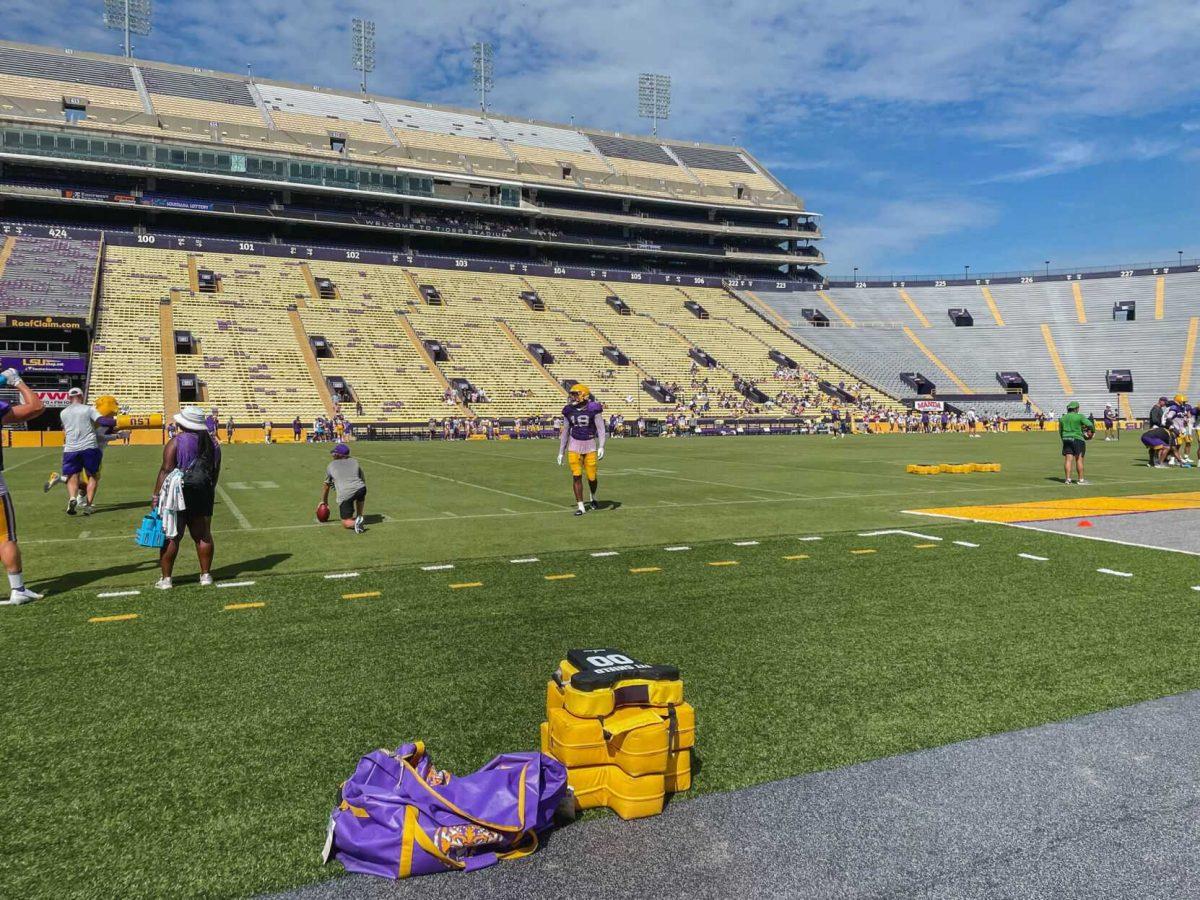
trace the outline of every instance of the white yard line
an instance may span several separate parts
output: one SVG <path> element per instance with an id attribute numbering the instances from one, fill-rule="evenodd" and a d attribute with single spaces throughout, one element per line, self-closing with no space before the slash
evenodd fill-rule
<path id="1" fill-rule="evenodd" d="M 141 590 L 125 590 L 123 591 L 118 591 L 102 592 L 97 594 L 97 598 L 110 598 L 139 595 Z"/>
<path id="2" fill-rule="evenodd" d="M 960 546 L 971 548 L 976 548 L 980 546 L 979 544 L 970 542 L 969 541 L 955 540 L 953 543 Z"/>
<path id="3" fill-rule="evenodd" d="M 1128 541 L 1115 538 L 1071 532 L 1066 532 L 1040 526 L 1011 522 L 1001 522 L 913 510 L 902 510 L 907 514 L 949 519 L 954 521 L 988 525 L 995 525 L 1033 531 L 1043 534 L 1052 534 L 1074 539 L 1090 540 L 1143 549 L 1149 549 L 1192 556 L 1200 556 L 1200 551 L 1195 551 L 1140 542 Z"/>
<path id="4" fill-rule="evenodd" d="M 48 451 L 34 456 L 16 463 L 7 464 L 5 467 L 5 471 L 10 471 L 30 463 L 35 462 L 46 457 L 55 455 L 55 451 Z"/>
<path id="5" fill-rule="evenodd" d="M 1048 561 L 1047 557 L 1040 556 L 1022 552 L 1017 554 L 1020 558 L 1036 561 Z"/>
<path id="6" fill-rule="evenodd" d="M 359 459 L 397 470 L 406 472 L 481 490 L 502 495 L 555 507 L 561 509 L 570 509 L 571 507 L 560 504 L 507 491 L 475 483 L 401 466 L 364 456 L 358 456 Z"/>
<path id="7" fill-rule="evenodd" d="M 759 544 L 759 541 L 755 540 L 747 540 L 743 541 L 734 541 L 732 545 L 741 547 L 744 546 L 754 546 Z"/>
<path id="8" fill-rule="evenodd" d="M 250 522 L 240 510 L 234 502 L 227 491 L 223 487 L 218 484 L 216 490 L 230 510 L 233 515 L 243 530 L 254 530 Z"/>
<path id="9" fill-rule="evenodd" d="M 255 584 L 255 581 L 251 580 L 246 580 L 244 581 L 239 581 L 221 582 L 216 584 L 216 587 L 221 588 L 230 588 L 251 586 Z"/>
<path id="10" fill-rule="evenodd" d="M 689 546 L 684 546 L 673 546 L 665 547 L 664 550 L 670 552 L 687 551 L 691 549 Z"/>
<path id="11" fill-rule="evenodd" d="M 358 572 L 343 572 L 341 573 L 332 573 L 324 575 L 324 579 L 330 580 L 337 579 L 346 579 L 360 576 Z"/>
<path id="12" fill-rule="evenodd" d="M 619 555 L 617 551 L 603 551 L 599 552 L 592 552 L 590 555 L 593 557 L 608 557 L 615 556 Z"/>
<path id="13" fill-rule="evenodd" d="M 1101 567 L 1096 570 L 1099 573 L 1122 577 L 1133 577 L 1133 573 L 1119 571 L 1108 568 Z"/>
<path id="14" fill-rule="evenodd" d="M 421 566 L 422 571 L 436 571 L 449 570 L 454 568 L 454 564 L 440 564 L 436 565 L 431 565 Z"/>
<path id="15" fill-rule="evenodd" d="M 527 558 L 519 558 L 511 559 L 509 563 L 516 564 L 531 563 L 535 563 L 541 561 L 536 557 L 529 557 Z"/>
<path id="16" fill-rule="evenodd" d="M 935 541 L 942 541 L 943 538 L 900 529 L 887 529 L 860 533 L 858 536 L 874 536 L 897 535 L 902 535 L 919 539 Z"/>

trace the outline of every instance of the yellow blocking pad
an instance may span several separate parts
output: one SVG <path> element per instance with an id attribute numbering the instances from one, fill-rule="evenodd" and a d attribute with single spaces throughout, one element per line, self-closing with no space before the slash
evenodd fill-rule
<path id="1" fill-rule="evenodd" d="M 1074 498 L 1006 504 L 933 508 L 917 510 L 915 512 L 954 518 L 1006 523 L 1040 520 L 1051 520 L 1176 510 L 1200 509 L 1200 492 L 1182 492 L 1178 493 L 1137 495 L 1121 497 L 1104 497 Z"/>

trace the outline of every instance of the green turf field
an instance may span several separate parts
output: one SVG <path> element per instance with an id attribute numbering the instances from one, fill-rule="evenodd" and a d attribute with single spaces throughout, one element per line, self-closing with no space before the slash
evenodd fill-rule
<path id="1" fill-rule="evenodd" d="M 1088 488 L 1064 487 L 1054 435 L 613 440 L 601 469 L 603 510 L 573 518 L 568 477 L 549 442 L 355 446 L 369 482 L 370 531 L 360 537 L 312 519 L 327 453 L 321 447 L 227 447 L 217 514 L 217 579 L 255 582 L 227 589 L 196 587 L 194 553 L 185 545 L 174 591 L 154 592 L 155 556 L 131 543 L 156 472 L 158 452 L 146 447 L 110 449 L 96 515 L 67 518 L 63 488 L 46 497 L 39 486 L 58 459 L 47 451 L 5 451 L 28 575 L 47 600 L 0 611 L 0 668 L 6 688 L 0 745 L 7 826 L 0 830 L 0 882 L 12 896 L 247 895 L 338 875 L 316 865 L 333 791 L 364 751 L 424 738 L 438 765 L 466 771 L 498 752 L 535 747 L 545 679 L 567 647 L 611 645 L 647 660 L 679 664 L 700 724 L 695 792 L 721 790 L 1044 722 L 1200 686 L 1195 634 L 1200 621 L 1195 557 L 1007 528 L 916 518 L 900 510 L 929 506 L 1200 489 L 1200 473 L 1147 470 L 1135 441 L 1090 446 Z M 999 461 L 1002 474 L 928 477 L 905 475 L 905 462 Z M 1098 566 L 1133 572 L 1129 579 L 1097 575 Z M 859 531 L 908 529 L 937 539 Z"/>

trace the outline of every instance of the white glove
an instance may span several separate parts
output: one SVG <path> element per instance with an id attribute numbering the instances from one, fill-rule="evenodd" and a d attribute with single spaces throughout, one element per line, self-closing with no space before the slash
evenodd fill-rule
<path id="1" fill-rule="evenodd" d="M 563 464 L 563 460 L 564 458 L 562 453 L 559 453 L 557 457 L 557 465 L 560 466 Z"/>
<path id="2" fill-rule="evenodd" d="M 597 460 L 604 460 L 605 451 L 603 447 L 599 447 L 597 453 Z"/>
<path id="3" fill-rule="evenodd" d="M 15 387 L 21 384 L 22 380 L 19 374 L 15 368 L 9 368 L 0 373 L 0 376 L 6 381 L 9 386 Z"/>

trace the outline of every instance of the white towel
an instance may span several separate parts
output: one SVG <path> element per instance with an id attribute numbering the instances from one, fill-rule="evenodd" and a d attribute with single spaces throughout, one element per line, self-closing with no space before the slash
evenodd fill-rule
<path id="1" fill-rule="evenodd" d="M 182 486 L 183 471 L 177 467 L 169 473 L 164 480 L 158 498 L 157 508 L 162 521 L 164 533 L 168 538 L 177 537 L 178 528 L 178 513 L 186 509 Z"/>

